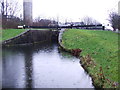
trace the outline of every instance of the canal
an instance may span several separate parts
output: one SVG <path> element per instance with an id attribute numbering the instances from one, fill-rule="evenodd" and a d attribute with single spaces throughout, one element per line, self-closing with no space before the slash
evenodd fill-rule
<path id="1" fill-rule="evenodd" d="M 2 87 L 5 88 L 94 88 L 93 84 L 92 86 L 92 81 L 88 74 L 87 74 L 81 66 L 78 59 L 77 58 L 70 55 L 69 53 L 59 50 L 58 45 L 57 43 L 46 43 L 38 45 L 40 44 L 35 45 L 19 46 L 9 47 L 3 48 L 3 56 L 2 65 L 3 69 L 2 76 Z"/>

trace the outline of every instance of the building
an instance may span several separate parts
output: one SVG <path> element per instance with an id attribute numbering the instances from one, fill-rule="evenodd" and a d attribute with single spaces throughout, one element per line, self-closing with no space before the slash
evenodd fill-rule
<path id="1" fill-rule="evenodd" d="M 33 22 L 32 15 L 32 0 L 23 0 L 23 12 L 24 24 L 28 26 L 31 26 Z"/>

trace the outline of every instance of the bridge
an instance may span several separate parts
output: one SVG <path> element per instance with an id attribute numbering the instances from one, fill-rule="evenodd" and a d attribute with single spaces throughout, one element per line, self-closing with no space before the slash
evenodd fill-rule
<path id="1" fill-rule="evenodd" d="M 101 24 L 97 24 L 99 25 L 81 25 L 73 26 L 75 25 L 65 26 L 58 26 L 60 25 L 52 26 L 28 26 L 22 25 L 24 26 L 18 26 L 18 28 L 25 28 L 23 29 L 27 28 L 31 28 L 42 29 L 61 29 L 65 28 L 63 29 L 68 28 L 68 29 L 71 28 L 76 28 L 89 29 L 97 29 L 104 30 L 106 28 Z"/>

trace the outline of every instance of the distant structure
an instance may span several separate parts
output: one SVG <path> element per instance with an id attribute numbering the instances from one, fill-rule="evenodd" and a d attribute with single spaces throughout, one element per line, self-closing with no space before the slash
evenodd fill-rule
<path id="1" fill-rule="evenodd" d="M 120 0 L 118 3 L 118 13 L 120 16 Z"/>
<path id="2" fill-rule="evenodd" d="M 1 32 L 2 29 L 2 14 L 0 12 L 0 36 L 2 33 L 1 34 L 2 30 Z"/>
<path id="3" fill-rule="evenodd" d="M 23 12 L 24 24 L 28 26 L 32 25 L 33 20 L 32 19 L 32 0 L 23 0 Z"/>

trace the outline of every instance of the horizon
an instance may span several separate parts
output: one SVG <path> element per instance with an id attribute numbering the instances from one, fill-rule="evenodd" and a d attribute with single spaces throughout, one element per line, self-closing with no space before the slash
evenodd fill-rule
<path id="1" fill-rule="evenodd" d="M 58 20 L 59 18 L 59 22 L 62 22 L 63 23 L 67 21 L 70 22 L 80 22 L 82 18 L 87 16 L 91 17 L 96 20 L 102 24 L 109 24 L 108 18 L 109 20 L 109 14 L 111 11 L 115 11 L 118 12 L 118 3 L 120 0 L 90 0 L 91 1 L 83 0 L 69 0 L 71 1 L 67 0 L 32 0 L 33 4 L 33 11 L 32 9 L 33 13 L 33 20 L 38 17 L 42 18 L 40 19 L 45 19 Z M 22 3 L 23 5 L 23 0 L 18 0 L 18 1 L 21 5 L 22 6 L 21 8 L 21 12 L 23 15 L 23 10 L 22 10 L 23 8 Z"/>

